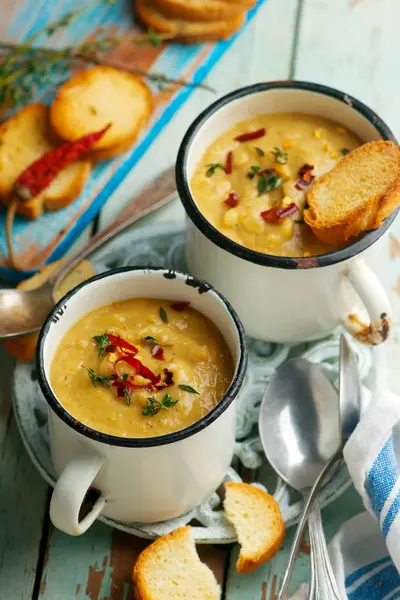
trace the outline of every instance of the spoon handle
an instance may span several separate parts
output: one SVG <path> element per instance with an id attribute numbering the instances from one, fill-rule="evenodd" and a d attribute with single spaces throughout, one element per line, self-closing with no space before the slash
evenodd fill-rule
<path id="1" fill-rule="evenodd" d="M 54 287 L 66 276 L 68 272 L 76 266 L 79 262 L 114 236 L 142 217 L 159 208 L 174 198 L 176 194 L 175 171 L 172 167 L 163 172 L 147 187 L 130 201 L 111 223 L 92 237 L 80 250 L 62 264 L 61 268 L 54 273 L 49 281 Z"/>
<path id="2" fill-rule="evenodd" d="M 296 530 L 291 549 L 288 563 L 282 582 L 278 595 L 277 600 L 287 600 L 288 596 L 288 588 L 298 554 L 302 538 L 308 518 L 311 508 L 326 477 L 335 463 L 338 461 L 342 454 L 342 448 L 339 448 L 326 465 L 315 482 L 313 487 L 309 495 L 305 500 L 305 503 L 301 517 Z"/>
<path id="3" fill-rule="evenodd" d="M 332 568 L 322 524 L 320 506 L 318 500 L 316 500 L 310 513 L 309 518 L 309 522 L 310 540 L 314 550 L 313 555 L 315 562 L 314 566 L 315 580 L 315 597 L 319 600 L 341 600 Z"/>

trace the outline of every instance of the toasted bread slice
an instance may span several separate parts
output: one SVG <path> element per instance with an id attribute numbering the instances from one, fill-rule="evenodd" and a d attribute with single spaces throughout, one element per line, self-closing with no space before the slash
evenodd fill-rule
<path id="1" fill-rule="evenodd" d="M 133 569 L 133 579 L 136 586 L 136 596 L 142 600 L 177 600 L 178 598 L 192 600 L 220 600 L 220 590 L 214 575 L 208 567 L 200 561 L 196 549 L 191 527 L 185 526 L 157 539 L 141 553 Z"/>
<path id="2" fill-rule="evenodd" d="M 379 227 L 385 218 L 391 214 L 396 207 L 400 205 L 400 152 L 393 142 L 385 141 L 376 141 L 364 144 L 348 154 L 330 171 L 318 179 L 313 185 L 307 195 L 309 208 L 304 211 L 304 219 L 319 239 L 331 244 L 342 244 L 364 232 Z"/>
<path id="3" fill-rule="evenodd" d="M 26 335 L 4 340 L 4 346 L 8 352 L 23 362 L 28 362 L 32 361 L 35 355 L 38 334 L 34 333 Z M 72 289 L 84 281 L 95 275 L 95 271 L 91 264 L 87 261 L 83 260 L 61 281 L 55 292 L 55 300 L 58 301 Z M 43 267 L 38 273 L 18 284 L 17 289 L 26 290 L 26 291 L 35 289 L 43 285 L 63 262 L 63 260 L 59 260 Z"/>
<path id="4" fill-rule="evenodd" d="M 162 11 L 158 7 L 153 0 L 137 0 L 136 6 L 138 16 L 146 26 L 152 27 L 157 31 L 173 35 L 175 40 L 187 43 L 192 43 L 210 41 L 229 38 L 233 33 L 239 29 L 245 19 L 243 11 L 236 16 L 229 20 L 219 20 L 207 22 L 203 21 L 193 21 L 175 18 L 167 15 Z"/>
<path id="5" fill-rule="evenodd" d="M 232 2 L 225 0 L 154 0 L 155 5 L 165 14 L 178 19 L 200 21 L 207 21 L 231 19 L 239 15 L 246 7 L 239 2 Z"/>
<path id="6" fill-rule="evenodd" d="M 107 149 L 99 150 L 95 150 L 90 153 L 90 159 L 94 162 L 109 160 L 127 152 L 132 146 L 135 142 L 137 138 L 137 133 L 132 138 L 127 140 L 123 143 L 117 144 Z"/>
<path id="7" fill-rule="evenodd" d="M 241 548 L 236 567 L 239 573 L 249 573 L 275 555 L 283 541 L 285 534 L 285 527 L 278 504 L 273 497 L 266 492 L 254 486 L 244 483 L 228 482 L 225 487 L 226 495 L 224 502 L 225 515 L 235 528 Z"/>
<path id="8" fill-rule="evenodd" d="M 38 103 L 26 106 L 7 121 L 0 128 L 0 199 L 2 203 L 7 204 L 11 201 L 12 186 L 20 174 L 31 164 L 41 156 L 54 148 L 58 144 L 50 130 L 49 121 L 49 108 L 43 104 Z M 19 204 L 18 212 L 29 219 L 34 219 L 40 216 L 45 208 L 49 210 L 57 210 L 66 206 L 76 198 L 82 190 L 90 172 L 91 164 L 88 160 L 79 160 L 69 166 L 59 173 L 47 188 L 30 201 Z"/>
<path id="9" fill-rule="evenodd" d="M 96 66 L 85 71 L 79 72 L 59 88 L 50 110 L 50 118 L 51 124 L 56 132 L 61 138 L 73 141 L 91 132 L 100 130 L 111 122 L 111 127 L 94 146 L 94 150 L 105 150 L 126 142 L 135 138 L 150 116 L 153 106 L 152 94 L 147 86 L 137 77 L 133 74 L 106 66 Z"/>

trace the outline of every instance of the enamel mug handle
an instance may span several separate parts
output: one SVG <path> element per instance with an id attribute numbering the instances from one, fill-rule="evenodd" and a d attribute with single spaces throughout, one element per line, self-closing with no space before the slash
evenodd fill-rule
<path id="1" fill-rule="evenodd" d="M 79 517 L 85 497 L 93 481 L 100 469 L 104 461 L 103 457 L 92 455 L 84 455 L 76 458 L 69 463 L 64 469 L 56 484 L 52 496 L 50 506 L 50 517 L 53 524 L 59 529 L 64 532 L 74 536 L 80 535 L 86 531 L 96 519 L 104 508 L 106 501 L 105 497 L 100 495 L 88 513 L 80 520 Z"/>
<path id="2" fill-rule="evenodd" d="M 359 341 L 367 344 L 374 345 L 380 344 L 386 340 L 389 334 L 391 325 L 391 309 L 389 299 L 381 283 L 376 275 L 367 265 L 363 259 L 357 259 L 348 266 L 345 275 L 362 302 L 369 316 L 369 323 L 365 324 L 357 314 L 351 314 L 346 317 L 345 325 L 349 332 Z"/>

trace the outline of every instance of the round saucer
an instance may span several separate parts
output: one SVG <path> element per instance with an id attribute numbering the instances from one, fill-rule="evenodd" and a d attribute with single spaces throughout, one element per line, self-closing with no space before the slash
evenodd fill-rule
<path id="1" fill-rule="evenodd" d="M 277 477 L 263 455 L 257 428 L 259 407 L 264 389 L 276 368 L 289 358 L 298 355 L 319 364 L 335 385 L 338 379 L 339 338 L 336 334 L 317 343 L 290 345 L 277 345 L 249 339 L 249 364 L 244 384 L 237 401 L 237 419 L 235 456 L 224 481 L 240 481 L 244 480 L 267 489 L 279 502 L 283 518 L 287 526 L 294 524 L 298 519 L 302 509 L 302 499 Z M 186 271 L 183 255 L 183 228 L 176 224 L 165 223 L 122 234 L 91 258 L 99 272 L 119 266 L 136 265 L 166 266 Z M 34 365 L 19 362 L 15 370 L 13 382 L 13 404 L 15 417 L 25 448 L 42 477 L 53 487 L 56 480 L 50 455 L 48 429 L 47 405 L 38 385 Z M 210 499 L 189 513 L 176 519 L 154 524 L 126 523 L 100 516 L 101 521 L 111 526 L 142 538 L 153 539 L 185 524 L 192 523 L 196 541 L 200 543 L 231 543 L 236 541 L 235 532 L 223 515 L 220 493 L 219 489 Z M 331 503 L 347 489 L 351 483 L 346 467 L 343 462 L 338 468 L 331 479 L 321 491 L 320 502 L 323 507 Z M 360 374 L 364 378 L 371 368 L 371 354 L 369 349 L 358 344 L 353 346 L 359 359 Z"/>

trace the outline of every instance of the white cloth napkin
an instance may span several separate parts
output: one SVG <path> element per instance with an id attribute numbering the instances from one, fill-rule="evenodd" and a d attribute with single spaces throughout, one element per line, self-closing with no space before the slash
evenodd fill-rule
<path id="1" fill-rule="evenodd" d="M 367 512 L 362 513 L 344 523 L 330 544 L 331 557 L 337 581 L 343 600 L 394 600 L 400 597 L 400 406 L 400 397 L 387 390 L 384 348 L 374 348 L 375 373 L 371 379 L 375 383 L 370 391 L 364 389 L 363 412 L 359 424 L 345 446 L 344 457 L 355 487 L 362 498 Z M 302 586 L 292 599 L 300 600 L 307 598 L 306 586 Z"/>

